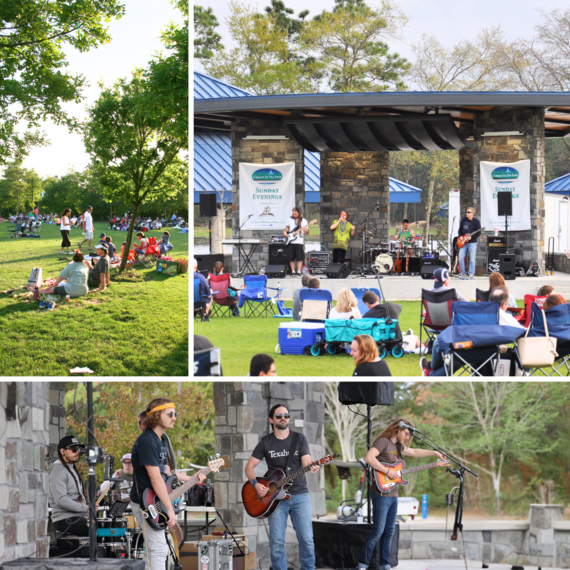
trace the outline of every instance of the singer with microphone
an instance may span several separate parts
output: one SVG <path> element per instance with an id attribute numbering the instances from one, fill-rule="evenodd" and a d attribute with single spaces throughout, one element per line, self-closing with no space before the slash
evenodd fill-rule
<path id="1" fill-rule="evenodd" d="M 385 428 L 375 440 L 365 456 L 366 463 L 372 468 L 385 474 L 388 479 L 397 479 L 400 475 L 385 465 L 399 461 L 404 456 L 418 458 L 435 456 L 444 461 L 446 456 L 436 451 L 410 448 L 410 445 L 414 429 L 413 424 L 404 418 L 395 421 Z M 389 492 L 381 494 L 373 484 L 372 502 L 373 506 L 373 529 L 367 538 L 359 558 L 357 569 L 366 570 L 369 565 L 372 555 L 377 543 L 380 542 L 379 549 L 379 566 L 380 570 L 390 569 L 390 551 L 391 541 L 395 531 L 398 497 L 398 486 L 394 486 Z"/>
<path id="2" fill-rule="evenodd" d="M 341 211 L 338 217 L 329 228 L 334 231 L 333 252 L 333 263 L 344 263 L 349 241 L 351 237 L 353 237 L 356 229 L 354 225 L 348 221 L 350 215 L 345 211 Z"/>

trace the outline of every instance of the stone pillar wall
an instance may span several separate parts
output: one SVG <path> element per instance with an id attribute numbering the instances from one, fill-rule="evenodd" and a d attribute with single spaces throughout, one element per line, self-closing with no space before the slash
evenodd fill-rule
<path id="1" fill-rule="evenodd" d="M 291 136 L 286 126 L 279 123 L 266 122 L 258 120 L 239 119 L 233 122 L 231 135 L 232 147 L 232 182 L 233 238 L 243 222 L 243 216 L 240 212 L 239 195 L 239 162 L 256 163 L 263 165 L 290 162 L 295 162 L 295 205 L 300 208 L 304 216 L 304 150 Z M 267 230 L 249 230 L 241 232 L 241 238 L 255 238 L 267 240 L 273 235 L 282 235 L 284 227 Z M 251 261 L 254 268 L 258 270 L 264 267 L 268 262 L 268 245 L 259 245 Z M 276 140 L 252 139 L 245 140 L 245 136 L 272 136 L 284 135 L 288 139 Z M 232 269 L 237 272 L 238 264 L 238 249 L 234 247 L 232 253 Z"/>
<path id="2" fill-rule="evenodd" d="M 544 135 L 544 109 L 510 109 L 499 115 L 493 115 L 488 111 L 476 116 L 474 123 L 475 145 L 473 202 L 480 213 L 480 161 L 503 162 L 509 163 L 527 159 L 531 160 L 530 187 L 531 230 L 525 231 L 509 232 L 509 250 L 515 252 L 517 261 L 537 261 L 544 272 L 545 261 L 543 224 L 545 215 L 544 192 L 545 172 Z M 524 135 L 514 136 L 498 136 L 482 137 L 483 132 L 522 131 Z M 478 266 L 480 255 L 483 260 L 485 247 L 480 247 L 478 253 Z M 487 228 L 489 234 L 494 228 Z M 461 200 L 463 210 L 463 196 Z"/>
<path id="3" fill-rule="evenodd" d="M 55 448 L 58 442 L 65 434 L 65 414 L 64 405 L 65 383 L 47 382 L 0 382 L 0 558 L 6 561 L 27 556 L 47 545 L 49 541 L 47 529 L 48 515 L 48 478 L 46 456 L 51 445 Z M 34 556 L 48 557 L 47 547 Z"/>
<path id="4" fill-rule="evenodd" d="M 269 529 L 267 521 L 253 519 L 246 514 L 241 498 L 241 489 L 246 479 L 244 468 L 259 440 L 270 431 L 268 413 L 271 407 L 277 403 L 285 403 L 291 414 L 291 428 L 304 434 L 308 439 L 312 458 L 318 459 L 324 455 L 324 389 L 322 383 L 300 382 L 273 382 L 269 383 L 249 382 L 217 382 L 214 386 L 216 451 L 225 458 L 228 468 L 215 475 L 216 505 L 227 524 L 232 526 L 235 532 L 246 535 L 248 548 L 257 553 L 258 569 L 269 569 Z M 307 480 L 312 504 L 313 516 L 325 514 L 324 474 L 322 470 L 318 475 L 308 475 Z M 298 566 L 298 544 L 289 520 L 289 529 L 286 536 L 286 547 L 288 566 Z M 266 466 L 263 461 L 255 471 L 261 476 L 266 470 Z"/>
<path id="5" fill-rule="evenodd" d="M 389 218 L 390 206 L 389 183 L 389 152 L 360 152 L 358 153 L 321 153 L 321 222 L 321 244 L 331 251 L 333 247 L 333 232 L 329 229 L 341 210 L 346 210 L 350 220 L 356 227 L 355 237 L 350 240 L 347 256 L 351 261 L 353 268 L 361 265 L 362 255 L 362 232 L 364 221 L 368 215 L 367 226 L 381 242 L 389 241 Z M 378 202 L 378 211 L 375 210 Z"/>

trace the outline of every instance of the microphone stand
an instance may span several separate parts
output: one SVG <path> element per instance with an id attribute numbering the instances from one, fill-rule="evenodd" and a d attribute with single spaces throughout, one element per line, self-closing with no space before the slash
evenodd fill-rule
<path id="1" fill-rule="evenodd" d="M 233 553 L 232 552 L 233 557 L 245 557 L 246 555 L 237 541 L 234 535 L 222 517 L 219 511 L 216 508 L 216 513 L 225 527 L 224 536 L 226 536 L 229 534 L 232 538 L 234 542 L 240 553 L 240 554 L 233 555 Z"/>
<path id="2" fill-rule="evenodd" d="M 366 272 L 366 236 L 368 219 L 370 215 L 373 210 L 367 214 L 367 215 L 363 222 L 363 226 L 362 233 L 363 237 L 362 244 L 362 264 L 360 267 L 359 277 L 367 278 L 369 276 Z M 358 273 L 358 268 L 357 271 Z"/>
<path id="3" fill-rule="evenodd" d="M 414 428 L 413 432 L 413 436 L 417 438 L 433 449 L 445 455 L 447 459 L 457 465 L 458 469 L 452 469 L 448 468 L 445 470 L 460 480 L 460 482 L 453 529 L 451 537 L 451 541 L 456 541 L 458 536 L 458 532 L 463 532 L 463 526 L 462 522 L 464 503 L 464 473 L 467 472 L 476 477 L 478 477 L 478 475 L 460 462 L 460 461 L 442 449 L 429 438 Z"/>

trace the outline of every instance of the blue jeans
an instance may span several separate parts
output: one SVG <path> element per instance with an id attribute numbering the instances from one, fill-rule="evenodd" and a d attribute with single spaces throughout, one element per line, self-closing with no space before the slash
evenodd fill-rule
<path id="1" fill-rule="evenodd" d="M 443 357 L 439 345 L 439 340 L 437 337 L 433 345 L 432 350 L 432 354 L 431 369 L 428 376 L 446 376 Z"/>
<path id="2" fill-rule="evenodd" d="M 278 507 L 269 518 L 270 540 L 270 557 L 273 570 L 287 570 L 287 558 L 285 550 L 285 538 L 288 516 L 290 515 L 300 548 L 300 570 L 314 570 L 315 562 L 312 522 L 312 513 L 309 493 L 295 495 L 291 495 L 291 499 L 281 501 Z"/>
<path id="3" fill-rule="evenodd" d="M 374 492 L 372 493 L 373 513 L 373 528 L 366 540 L 358 562 L 358 568 L 366 569 L 369 565 L 370 560 L 377 543 L 380 542 L 379 549 L 379 570 L 390 570 L 390 551 L 391 541 L 395 531 L 395 524 L 397 512 L 398 497 L 391 497 L 381 496 Z"/>
<path id="4" fill-rule="evenodd" d="M 173 249 L 173 245 L 169 242 L 169 243 L 160 245 L 160 252 L 162 255 L 166 255 L 167 251 L 171 251 L 169 250 Z"/>
<path id="5" fill-rule="evenodd" d="M 469 274 L 474 276 L 475 272 L 475 267 L 477 247 L 477 243 L 469 242 L 464 247 L 460 249 L 459 254 L 459 258 L 461 273 L 463 275 L 466 273 L 465 268 L 465 257 L 468 251 L 469 253 Z"/>

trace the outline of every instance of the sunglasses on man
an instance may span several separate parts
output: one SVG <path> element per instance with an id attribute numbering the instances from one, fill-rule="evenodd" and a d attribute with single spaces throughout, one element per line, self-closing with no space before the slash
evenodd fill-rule
<path id="1" fill-rule="evenodd" d="M 166 413 L 167 417 L 172 418 L 177 418 L 179 414 L 179 412 L 175 412 L 171 411 L 172 412 Z"/>
<path id="2" fill-rule="evenodd" d="M 283 418 L 286 419 L 290 419 L 290 414 L 275 414 L 275 416 L 274 417 L 279 420 Z"/>
<path id="3" fill-rule="evenodd" d="M 74 447 L 70 447 L 66 448 L 68 449 L 75 453 L 76 452 L 81 448 L 78 446 L 72 446 Z"/>

